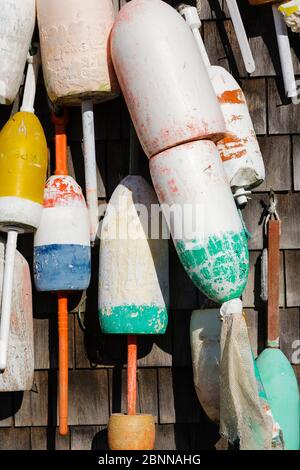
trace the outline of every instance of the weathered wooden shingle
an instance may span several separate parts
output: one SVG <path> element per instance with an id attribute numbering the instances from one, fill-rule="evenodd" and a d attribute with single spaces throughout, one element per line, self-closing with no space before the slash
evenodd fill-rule
<path id="1" fill-rule="evenodd" d="M 75 370 L 69 372 L 69 425 L 103 425 L 108 423 L 109 411 L 108 405 L 109 401 L 108 396 L 108 372 L 105 370 Z"/>
<path id="2" fill-rule="evenodd" d="M 299 287 L 300 277 L 300 251 L 297 250 L 293 251 L 285 251 L 285 257 L 286 279 L 286 299 L 287 297 L 286 303 L 287 307 L 295 307 L 300 305 L 300 291 Z"/>
<path id="3" fill-rule="evenodd" d="M 277 77 L 267 79 L 268 85 L 268 118 L 269 134 L 295 134 L 299 132 L 300 112 L 299 106 L 296 106 L 287 101 L 284 95 L 284 90 L 282 77 Z"/>
<path id="4" fill-rule="evenodd" d="M 16 394 L 14 406 L 18 409 L 15 415 L 15 426 L 19 427 L 30 426 L 46 426 L 48 424 L 48 372 L 44 371 L 37 371 L 35 373 L 33 386 L 31 391 Z"/>
<path id="5" fill-rule="evenodd" d="M 269 191 L 271 187 L 275 191 L 287 191 L 292 188 L 291 173 L 291 145 L 289 136 L 265 136 L 263 137 L 259 137 L 258 140 L 263 158 L 266 172 L 266 177 L 264 182 L 254 189 L 254 192 Z"/>
<path id="6" fill-rule="evenodd" d="M 300 323 L 299 316 L 299 308 L 290 308 L 286 309 L 280 309 L 280 347 L 291 363 L 297 363 L 293 356 L 293 354 L 298 347 L 299 349 L 299 344 L 297 344 L 297 339 L 299 342 L 300 335 L 300 331 L 299 327 Z"/>
<path id="7" fill-rule="evenodd" d="M 0 431 L 0 451 L 7 450 L 30 450 L 30 429 L 28 428 L 21 429 L 11 428 L 2 428 Z"/>

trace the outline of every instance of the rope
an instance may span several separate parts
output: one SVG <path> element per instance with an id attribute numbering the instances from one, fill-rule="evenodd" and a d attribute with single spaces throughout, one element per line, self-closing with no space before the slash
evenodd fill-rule
<path id="1" fill-rule="evenodd" d="M 270 187 L 269 200 L 269 206 L 267 209 L 267 214 L 264 221 L 264 232 L 266 237 L 267 235 L 267 225 L 270 219 L 274 218 L 274 220 L 279 220 L 280 222 L 280 218 L 276 208 L 277 202 L 275 198 L 275 194 L 273 189 L 271 188 Z"/>

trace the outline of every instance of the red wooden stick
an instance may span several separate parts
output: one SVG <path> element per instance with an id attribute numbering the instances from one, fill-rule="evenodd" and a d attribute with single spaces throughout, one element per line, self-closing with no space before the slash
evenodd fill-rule
<path id="1" fill-rule="evenodd" d="M 127 376 L 127 385 L 128 415 L 136 415 L 137 386 L 137 339 L 135 335 L 128 335 L 128 353 Z"/>

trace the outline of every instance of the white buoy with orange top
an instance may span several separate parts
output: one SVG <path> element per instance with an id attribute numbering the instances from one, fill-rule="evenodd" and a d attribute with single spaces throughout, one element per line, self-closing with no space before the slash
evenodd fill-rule
<path id="1" fill-rule="evenodd" d="M 29 60 L 23 100 L 21 111 L 15 114 L 0 131 L 0 151 L 1 155 L 0 166 L 0 230 L 7 233 L 7 240 L 1 310 L 0 341 L 0 370 L 4 370 L 7 365 L 7 356 L 10 325 L 15 253 L 18 233 L 35 231 L 39 226 L 42 210 L 43 193 L 46 176 L 47 162 L 47 144 L 42 127 L 38 119 L 34 114 L 34 101 L 38 67 L 39 55 L 37 54 Z"/>
<path id="2" fill-rule="evenodd" d="M 118 96 L 118 87 L 110 61 L 108 44 L 110 31 L 114 21 L 115 13 L 112 0 L 90 0 L 86 2 L 79 0 L 37 0 L 37 12 L 40 35 L 43 69 L 48 96 L 54 104 L 68 106 L 82 106 L 82 116 L 86 189 L 86 196 L 89 213 L 91 242 L 95 241 L 98 228 L 98 207 L 94 124 L 93 103 L 106 101 Z"/>
<path id="3" fill-rule="evenodd" d="M 27 56 L 30 46 L 35 25 L 36 13 L 36 7 L 35 0 L 0 0 L 0 61 L 1 65 L 0 82 L 0 104 L 11 104 L 15 99 L 21 84 L 26 63 Z"/>
<path id="4" fill-rule="evenodd" d="M 89 286 L 91 271 L 91 260 L 88 212 L 81 189 L 74 179 L 68 175 L 67 166 L 67 144 L 66 131 L 67 117 L 65 113 L 59 117 L 52 115 L 55 128 L 56 168 L 55 175 L 50 177 L 46 184 L 44 196 L 44 204 L 41 222 L 34 239 L 34 281 L 38 291 L 50 291 L 58 293 L 58 320 L 59 342 L 59 431 L 61 435 L 68 435 L 68 300 L 67 295 L 68 291 L 85 290 Z"/>
<path id="5" fill-rule="evenodd" d="M 218 98 L 225 121 L 228 134 L 223 138 L 218 141 L 217 146 L 224 165 L 225 170 L 236 200 L 239 206 L 245 205 L 250 190 L 260 184 L 265 179 L 265 171 L 262 157 L 244 94 L 236 81 L 228 71 L 222 67 L 211 65 L 199 30 L 201 23 L 196 8 L 184 4 L 179 6 L 179 10 L 185 18 L 193 33 L 201 55 L 205 63 L 212 82 L 213 87 Z"/>

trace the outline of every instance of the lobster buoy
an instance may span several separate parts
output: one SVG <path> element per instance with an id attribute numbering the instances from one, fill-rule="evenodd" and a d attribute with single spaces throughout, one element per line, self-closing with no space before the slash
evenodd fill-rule
<path id="1" fill-rule="evenodd" d="M 210 141 L 202 140 L 181 145 L 165 151 L 150 159 L 150 170 L 154 186 L 166 218 L 169 223 L 170 229 L 176 249 L 182 264 L 196 286 L 209 298 L 219 303 L 239 297 L 242 293 L 247 282 L 249 263 L 247 240 L 243 225 L 237 211 L 217 149 L 214 143 Z M 173 222 L 169 216 L 172 212 L 175 217 Z M 189 213 L 184 212 L 189 209 Z"/>
<path id="2" fill-rule="evenodd" d="M 91 271 L 91 255 L 89 237 L 88 213 L 81 189 L 71 176 L 57 175 L 50 177 L 46 183 L 44 197 L 44 205 L 41 222 L 34 238 L 34 277 L 35 285 L 38 291 L 65 291 L 84 290 L 89 286 Z"/>
<path id="3" fill-rule="evenodd" d="M 132 415 L 132 416 L 121 414 L 114 414 L 110 417 L 108 429 L 108 442 L 110 450 L 153 450 L 155 439 L 155 425 L 153 416 L 149 415 L 141 414 Z"/>
<path id="4" fill-rule="evenodd" d="M 205 138 L 218 140 L 225 133 L 226 127 L 217 98 L 212 87 L 208 74 L 189 29 L 185 22 L 174 9 L 161 0 L 132 0 L 123 7 L 117 17 L 111 33 L 111 50 L 114 67 L 139 139 L 147 156 L 151 157 L 166 149 L 188 141 Z"/>
<path id="5" fill-rule="evenodd" d="M 47 145 L 44 133 L 41 125 L 38 119 L 33 113 L 25 112 L 18 112 L 5 124 L 0 133 L 0 224 L 2 228 L 6 226 L 14 226 L 22 230 L 31 231 L 37 229 L 40 221 L 42 210 L 44 188 L 47 165 Z"/>
<path id="6" fill-rule="evenodd" d="M 86 198 L 89 211 L 90 229 L 90 236 L 92 243 L 95 241 L 98 228 L 98 208 L 97 177 L 93 103 L 106 101 L 116 97 L 119 92 L 110 57 L 109 38 L 115 15 L 115 11 L 112 0 L 90 0 L 86 2 L 79 0 L 37 0 L 37 12 L 40 35 L 43 70 L 47 92 L 51 101 L 58 105 L 81 105 L 84 148 L 85 177 L 86 187 Z"/>
<path id="7" fill-rule="evenodd" d="M 33 382 L 34 372 L 34 355 L 33 332 L 32 299 L 32 292 L 30 271 L 28 263 L 18 250 L 16 253 L 14 263 L 14 276 L 12 290 L 11 321 L 11 330 L 9 340 L 7 356 L 7 366 L 4 372 L 0 373 L 0 392 L 13 392 L 31 390 Z M 5 243 L 0 239 L 0 296 L 2 289 L 4 275 L 5 257 Z"/>
<path id="8" fill-rule="evenodd" d="M 244 94 L 236 81 L 228 71 L 222 67 L 216 66 L 211 66 L 200 32 L 201 22 L 195 7 L 191 7 L 187 5 L 179 6 L 180 13 L 184 16 L 194 35 L 199 51 L 206 66 L 215 92 L 218 98 L 225 121 L 228 134 L 216 143 L 224 165 L 225 171 L 238 204 L 243 206 L 247 201 L 246 192 L 259 185 L 265 179 L 265 171 L 262 157 Z"/>
<path id="9" fill-rule="evenodd" d="M 0 0 L 0 61 L 1 65 L 0 82 L 0 104 L 11 104 L 15 99 L 21 84 L 27 56 L 30 46 L 35 24 L 36 13 L 35 0 Z"/>
<path id="10" fill-rule="evenodd" d="M 299 389 L 295 373 L 289 361 L 280 349 L 267 348 L 257 358 L 256 363 L 274 418 L 279 423 L 283 433 L 283 437 L 285 445 L 285 450 L 299 450 L 300 446 L 300 431 L 299 427 L 300 417 L 300 409 L 299 405 L 300 401 Z"/>
<path id="11" fill-rule="evenodd" d="M 168 246 L 167 239 L 160 238 L 158 233 L 157 239 L 149 238 L 151 219 L 151 207 L 159 205 L 154 192 L 142 177 L 136 176 L 128 176 L 121 182 L 112 195 L 104 218 L 101 232 L 99 286 L 99 315 L 101 328 L 104 333 L 117 334 L 164 334 L 169 320 L 167 311 L 169 302 L 168 279 Z M 137 211 L 145 208 L 139 215 Z"/>
<path id="12" fill-rule="evenodd" d="M 190 322 L 190 337 L 193 373 L 194 384 L 198 399 L 207 416 L 214 422 L 219 423 L 220 419 L 220 400 L 219 391 L 220 385 L 219 381 L 220 367 L 220 338 L 221 328 L 220 311 L 217 309 L 205 309 L 201 310 L 193 310 Z"/>
<path id="13" fill-rule="evenodd" d="M 240 189 L 250 190 L 262 183 L 265 178 L 265 171 L 264 164 L 259 146 L 244 94 L 236 81 L 231 74 L 221 67 L 214 65 L 211 69 L 211 77 L 213 86 L 219 101 L 229 134 L 222 139 L 216 144 L 223 162 L 228 179 L 234 193 Z"/>
<path id="14" fill-rule="evenodd" d="M 51 101 L 61 105 L 80 105 L 83 99 L 92 99 L 98 101 L 110 99 L 112 94 L 116 94 L 117 86 L 108 54 L 108 39 L 115 15 L 112 0 L 90 0 L 86 2 L 79 0 L 37 0 L 37 12 L 41 46 L 43 69 L 47 92 Z"/>

